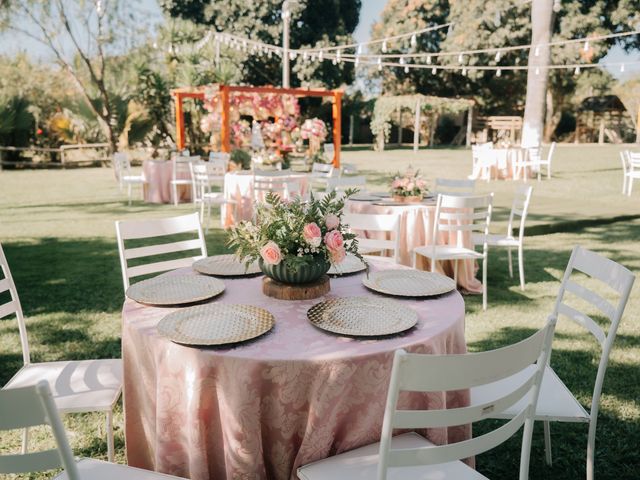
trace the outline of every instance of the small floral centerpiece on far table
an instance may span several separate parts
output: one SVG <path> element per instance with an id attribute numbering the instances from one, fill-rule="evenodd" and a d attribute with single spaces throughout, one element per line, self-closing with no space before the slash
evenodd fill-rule
<path id="1" fill-rule="evenodd" d="M 334 192 L 319 200 L 312 198 L 306 203 L 299 196 L 291 201 L 282 200 L 278 195 L 271 193 L 267 194 L 265 203 L 257 205 L 256 222 L 243 222 L 230 231 L 229 245 L 236 250 L 237 257 L 247 264 L 258 261 L 261 269 L 265 275 L 283 284 L 296 285 L 312 283 L 320 279 L 329 269 L 332 264 L 340 264 L 349 252 L 366 263 L 358 252 L 358 243 L 356 237 L 342 221 L 342 212 L 345 200 L 357 190 L 348 190 L 339 199 Z"/>
<path id="2" fill-rule="evenodd" d="M 392 198 L 395 201 L 403 203 L 416 203 L 421 201 L 428 192 L 427 183 L 419 174 L 419 170 L 414 171 L 410 168 L 402 175 L 398 172 L 392 180 L 390 185 Z"/>

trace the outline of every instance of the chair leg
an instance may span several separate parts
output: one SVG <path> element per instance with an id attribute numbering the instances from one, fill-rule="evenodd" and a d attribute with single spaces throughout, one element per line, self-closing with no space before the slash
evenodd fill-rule
<path id="1" fill-rule="evenodd" d="M 547 465 L 551 466 L 552 464 L 551 438 L 550 433 L 550 424 L 548 421 L 544 421 L 544 432 L 545 454 L 545 460 Z"/>
<path id="2" fill-rule="evenodd" d="M 207 217 L 206 221 L 205 232 L 208 233 L 210 221 L 211 211 L 211 203 L 207 202 Z"/>
<path id="3" fill-rule="evenodd" d="M 113 422 L 113 413 L 110 409 L 106 414 L 106 422 L 107 444 L 107 457 L 109 462 L 114 462 L 114 445 Z"/>
<path id="4" fill-rule="evenodd" d="M 176 207 L 178 204 L 177 186 L 176 184 L 172 184 L 172 190 L 173 202 Z"/>
<path id="5" fill-rule="evenodd" d="M 521 290 L 525 291 L 525 277 L 524 272 L 523 251 L 523 247 L 521 243 L 518 248 L 518 258 L 519 274 Z"/>
<path id="6" fill-rule="evenodd" d="M 595 447 L 596 433 L 596 423 L 593 417 L 589 425 L 588 439 L 587 452 L 587 480 L 594 480 L 595 475 L 594 466 Z"/>
<path id="7" fill-rule="evenodd" d="M 132 186 L 129 182 L 128 187 L 128 205 L 131 206 L 132 202 Z"/>
<path id="8" fill-rule="evenodd" d="M 458 266 L 458 260 L 454 260 L 454 280 L 456 287 L 458 283 L 459 282 L 457 282 Z"/>
<path id="9" fill-rule="evenodd" d="M 634 179 L 632 178 L 629 179 L 628 192 L 628 196 L 631 196 L 632 192 L 633 183 Z"/>
<path id="10" fill-rule="evenodd" d="M 25 455 L 28 451 L 29 436 L 30 436 L 29 428 L 24 428 L 22 434 L 22 446 L 21 453 Z"/>
<path id="11" fill-rule="evenodd" d="M 482 272 L 483 278 L 483 310 L 486 311 L 487 307 L 487 260 L 486 255 L 483 261 L 483 274 Z"/>
<path id="12" fill-rule="evenodd" d="M 508 266 L 510 278 L 513 278 L 513 271 L 512 252 L 512 248 L 510 247 L 508 247 Z"/>
<path id="13" fill-rule="evenodd" d="M 200 223 L 202 224 L 204 220 L 204 207 L 205 209 L 204 201 L 201 202 L 200 211 Z"/>

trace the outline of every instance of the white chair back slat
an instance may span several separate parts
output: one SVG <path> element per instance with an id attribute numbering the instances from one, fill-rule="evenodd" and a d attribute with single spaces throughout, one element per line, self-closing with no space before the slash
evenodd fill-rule
<path id="1" fill-rule="evenodd" d="M 564 303 L 561 303 L 557 308 L 557 313 L 560 315 L 565 315 L 576 323 L 589 331 L 598 341 L 603 347 L 607 339 L 604 331 L 591 317 Z"/>
<path id="2" fill-rule="evenodd" d="M 471 179 L 454 179 L 436 178 L 434 192 L 435 194 L 458 195 L 472 195 L 475 190 L 475 180 Z"/>
<path id="3" fill-rule="evenodd" d="M 399 259 L 400 249 L 400 231 L 399 216 L 391 214 L 367 214 L 345 213 L 342 219 L 343 223 L 349 226 L 350 231 L 361 232 L 370 232 L 376 234 L 385 233 L 391 236 L 391 239 L 383 238 L 368 238 L 359 234 L 357 238 L 359 247 L 372 251 L 377 251 L 392 250 L 394 261 L 397 263 Z"/>
<path id="4" fill-rule="evenodd" d="M 190 250 L 200 249 L 201 243 L 199 239 L 192 239 L 164 244 L 133 248 L 129 249 L 125 252 L 125 259 L 132 259 L 154 255 L 164 254 Z"/>
<path id="5" fill-rule="evenodd" d="M 520 480 L 528 479 L 529 459 L 534 415 L 543 374 L 550 352 L 556 317 L 550 317 L 546 326 L 528 338 L 516 344 L 492 351 L 462 355 L 438 355 L 410 354 L 401 349 L 395 353 L 383 424 L 379 455 L 378 480 L 387 480 L 387 468 L 439 464 L 470 457 L 492 449 L 512 436 L 524 425 L 520 470 Z M 391 433 L 397 428 L 426 428 L 445 427 L 480 421 L 490 417 L 505 406 L 518 404 L 522 400 L 526 400 L 516 415 L 507 423 L 484 434 L 463 442 L 445 445 L 416 448 L 391 449 Z M 414 411 L 398 410 L 397 403 L 402 391 L 422 392 L 459 390 L 481 385 L 488 385 L 522 373 L 526 378 L 497 395 L 488 403 L 476 404 L 451 410 Z"/>
<path id="6" fill-rule="evenodd" d="M 11 271 L 2 246 L 0 243 L 0 271 L 4 277 L 1 281 L 1 285 L 6 285 L 8 288 L 0 287 L 0 292 L 9 291 L 11 300 L 1 305 L 0 306 L 0 319 L 11 315 L 15 315 L 17 320 L 20 339 L 24 365 L 30 364 L 30 355 L 28 339 L 25 321 L 19 297 Z"/>
<path id="7" fill-rule="evenodd" d="M 191 257 L 169 260 L 131 267 L 128 268 L 129 277 L 131 278 L 148 274 L 164 272 L 180 268 L 190 267 L 193 263 L 193 262 L 202 258 L 202 256 L 195 256 Z"/>
<path id="8" fill-rule="evenodd" d="M 8 279 L 6 278 L 2 279 L 0 279 L 0 293 L 2 293 L 10 289 L 10 285 Z"/>
<path id="9" fill-rule="evenodd" d="M 190 265 L 193 261 L 207 256 L 206 245 L 198 213 L 171 218 L 148 220 L 132 220 L 116 222 L 116 231 L 122 271 L 124 291 L 129 287 L 131 278 L 148 274 L 161 272 Z M 180 234 L 189 233 L 195 234 L 196 238 L 188 240 L 151 246 L 139 247 L 132 249 L 126 249 L 125 242 L 129 240 L 146 239 L 163 236 Z M 189 255 L 185 258 L 148 263 L 144 265 L 129 266 L 127 251 L 132 250 L 134 257 L 138 259 L 158 254 L 184 252 L 196 250 L 200 250 L 198 255 Z"/>
<path id="10" fill-rule="evenodd" d="M 50 426 L 58 449 L 10 455 L 0 455 L 0 473 L 23 473 L 50 470 L 63 467 L 68 480 L 81 480 L 61 419 L 57 410 L 48 384 L 44 381 L 40 381 L 37 385 L 20 388 L 0 390 L 0 430 L 16 429 L 44 425 Z"/>
<path id="11" fill-rule="evenodd" d="M 314 162 L 312 166 L 311 172 L 313 176 L 320 177 L 331 177 L 333 173 L 334 169 L 333 164 L 327 164 L 318 162 Z"/>
<path id="12" fill-rule="evenodd" d="M 602 296 L 583 286 L 570 279 L 565 284 L 565 290 L 581 298 L 596 307 L 610 319 L 614 318 L 616 311 L 614 307 L 606 300 Z"/>
<path id="13" fill-rule="evenodd" d="M 435 250 L 441 232 L 457 233 L 456 243 L 458 247 L 464 247 L 464 233 L 481 232 L 484 238 L 482 243 L 485 250 L 488 248 L 486 244 L 486 237 L 488 233 L 492 211 L 493 193 L 485 195 L 471 196 L 445 195 L 439 194 L 437 198 L 435 218 L 433 229 L 433 258 L 435 258 Z"/>
<path id="14" fill-rule="evenodd" d="M 516 188 L 507 227 L 507 236 L 512 238 L 514 225 L 516 217 L 520 217 L 518 228 L 518 237 L 522 240 L 524 236 L 525 229 L 525 225 L 533 189 L 533 187 L 528 185 L 518 185 Z"/>
<path id="15" fill-rule="evenodd" d="M 571 265 L 572 269 L 578 270 L 589 276 L 598 280 L 612 288 L 619 294 L 623 294 L 630 289 L 635 277 L 633 273 L 621 265 L 607 258 L 596 253 L 583 248 L 577 247 L 572 255 L 572 260 Z"/>

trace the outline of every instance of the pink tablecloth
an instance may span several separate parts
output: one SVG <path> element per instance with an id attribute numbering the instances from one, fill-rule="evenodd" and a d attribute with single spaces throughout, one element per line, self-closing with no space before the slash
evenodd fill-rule
<path id="1" fill-rule="evenodd" d="M 433 244 L 433 230 L 435 218 L 435 204 L 423 204 L 394 206 L 384 205 L 375 205 L 371 202 L 349 200 L 345 207 L 346 211 L 354 213 L 381 214 L 394 214 L 400 216 L 400 257 L 399 262 L 404 265 L 411 266 L 413 262 L 412 253 L 415 248 L 421 246 Z M 475 277 L 477 270 L 477 263 L 473 260 L 461 260 L 457 261 L 437 261 L 436 270 L 453 278 L 453 271 L 457 264 L 457 281 L 459 286 L 470 293 L 482 293 L 482 283 Z M 449 237 L 448 232 L 440 232 L 439 244 L 456 244 L 455 234 Z M 430 260 L 423 256 L 418 256 L 416 268 L 423 270 L 430 270 Z M 464 247 L 473 248 L 470 238 L 468 234 L 464 239 L 469 241 Z M 363 232 L 367 235 L 374 233 Z"/>
<path id="2" fill-rule="evenodd" d="M 254 206 L 253 172 L 249 171 L 239 171 L 225 174 L 224 189 L 225 199 L 236 201 L 232 204 L 222 204 L 221 209 L 222 224 L 224 228 L 229 228 L 241 221 L 251 220 L 253 218 Z M 300 189 L 300 194 L 304 196 L 308 190 L 309 186 L 308 174 L 292 172 L 293 173 L 281 176 L 289 182 L 295 182 L 299 183 Z"/>
<path id="3" fill-rule="evenodd" d="M 252 342 L 234 348 L 210 349 L 181 346 L 159 336 L 156 330 L 157 322 L 173 309 L 147 307 L 128 300 L 124 303 L 122 340 L 125 377 L 124 398 L 127 458 L 130 465 L 200 480 L 219 479 L 296 479 L 295 470 L 301 465 L 379 440 L 393 355 L 397 348 L 424 353 L 466 353 L 464 330 L 464 301 L 457 292 L 429 300 L 398 299 L 418 313 L 420 321 L 413 330 L 391 339 L 357 340 L 328 334 L 313 327 L 306 319 L 306 310 L 322 298 L 306 301 L 286 301 L 269 298 L 261 293 L 261 277 L 244 279 L 225 280 L 226 290 L 216 303 L 247 303 L 268 309 L 276 316 L 276 325 L 270 333 Z M 468 405 L 468 391 L 442 393 L 414 393 L 401 396 L 400 408 L 453 408 Z M 325 297 L 374 295 L 361 285 L 362 274 L 331 280 L 331 292 Z M 432 441 L 440 444 L 470 438 L 470 427 L 462 426 L 425 432 Z"/>
<path id="4" fill-rule="evenodd" d="M 146 159 L 143 163 L 143 174 L 148 183 L 144 186 L 144 201 L 151 203 L 169 203 L 173 202 L 171 190 L 171 182 L 173 174 L 173 165 L 171 161 L 157 160 Z M 188 185 L 178 185 L 177 190 L 180 202 L 191 202 L 191 187 Z M 185 180 L 190 178 L 186 172 L 180 172 L 178 177 Z"/>

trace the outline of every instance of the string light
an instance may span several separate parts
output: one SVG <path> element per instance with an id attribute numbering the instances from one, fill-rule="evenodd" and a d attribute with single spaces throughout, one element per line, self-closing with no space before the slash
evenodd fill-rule
<path id="1" fill-rule="evenodd" d="M 417 43 L 417 38 L 415 34 L 414 33 L 411 37 L 410 42 L 411 47 L 414 48 L 416 47 Z"/>
<path id="2" fill-rule="evenodd" d="M 336 55 L 335 59 L 337 63 L 340 63 L 341 59 L 341 50 L 337 50 L 336 53 Z"/>
<path id="3" fill-rule="evenodd" d="M 500 68 L 498 68 L 496 72 L 496 77 L 500 77 L 502 76 L 502 72 Z"/>
<path id="4" fill-rule="evenodd" d="M 437 73 L 437 70 L 434 66 L 431 71 L 431 74 L 434 75 Z"/>
<path id="5" fill-rule="evenodd" d="M 625 63 L 621 64 L 620 68 L 620 72 L 622 73 L 625 72 L 625 64 L 623 64 Z"/>
<path id="6" fill-rule="evenodd" d="M 323 61 L 324 54 L 323 50 L 320 50 L 318 54 L 318 59 L 319 61 Z"/>
<path id="7" fill-rule="evenodd" d="M 500 61 L 501 57 L 501 51 L 497 51 L 495 57 L 495 61 L 498 62 Z"/>
<path id="8" fill-rule="evenodd" d="M 540 73 L 540 68 L 538 67 L 536 67 L 535 72 L 536 75 L 539 75 Z"/>
<path id="9" fill-rule="evenodd" d="M 463 76 L 467 76 L 467 69 L 465 66 L 462 70 L 462 74 Z"/>
<path id="10" fill-rule="evenodd" d="M 537 57 L 539 56 L 540 52 L 539 46 L 536 46 L 534 51 L 534 55 Z"/>
<path id="11" fill-rule="evenodd" d="M 360 55 L 362 52 L 362 46 L 360 43 L 357 48 L 357 55 Z"/>
<path id="12" fill-rule="evenodd" d="M 426 57 L 427 61 L 427 65 L 428 64 L 430 65 L 432 62 L 432 58 L 430 55 Z"/>
<path id="13" fill-rule="evenodd" d="M 385 39 L 382 44 L 381 50 L 384 54 L 385 53 L 387 52 L 387 42 Z"/>
<path id="14" fill-rule="evenodd" d="M 381 71 L 382 69 L 382 59 L 380 58 L 379 57 L 377 62 L 378 66 L 378 71 Z"/>
<path id="15" fill-rule="evenodd" d="M 407 66 L 405 66 L 404 71 L 404 73 L 409 73 L 409 67 Z"/>
<path id="16" fill-rule="evenodd" d="M 579 66 L 576 66 L 574 71 L 574 75 L 576 76 L 580 74 L 581 70 Z"/>
<path id="17" fill-rule="evenodd" d="M 458 63 L 462 64 L 464 61 L 464 56 L 461 52 L 458 57 Z"/>
<path id="18" fill-rule="evenodd" d="M 589 50 L 589 41 L 587 41 L 589 40 L 585 41 L 583 49 L 586 52 L 590 51 Z"/>

